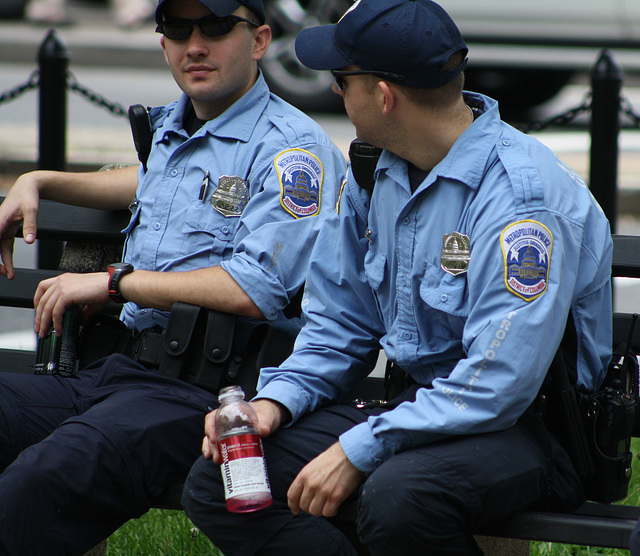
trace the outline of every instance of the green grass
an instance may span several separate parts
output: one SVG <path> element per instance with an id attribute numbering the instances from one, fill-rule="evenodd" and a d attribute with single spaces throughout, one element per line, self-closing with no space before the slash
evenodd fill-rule
<path id="1" fill-rule="evenodd" d="M 220 556 L 220 552 L 211 544 L 207 537 L 196 529 L 183 512 L 174 510 L 165 510 L 153 509 L 140 518 L 126 523 L 107 540 L 106 556 Z"/>
<path id="2" fill-rule="evenodd" d="M 220 552 L 210 543 L 206 536 L 196 529 L 183 512 L 178 511 L 153 509 L 139 519 L 128 522 L 109 538 L 107 544 L 107 556 L 220 556 Z M 531 547 L 531 556 L 586 556 L 603 555 L 618 556 L 629 555 L 629 551 L 623 550 L 596 548 L 540 542 L 532 542 Z M 627 498 L 619 503 L 626 504 L 640 505 L 640 472 L 637 454 L 633 462 L 633 473 Z M 640 452 L 640 439 L 633 439 L 632 450 L 635 455 Z"/>

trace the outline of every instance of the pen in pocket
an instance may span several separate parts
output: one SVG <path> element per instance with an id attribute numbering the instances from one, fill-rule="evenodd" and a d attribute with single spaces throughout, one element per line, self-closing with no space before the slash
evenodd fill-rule
<path id="1" fill-rule="evenodd" d="M 201 184 L 199 198 L 199 200 L 204 202 L 206 195 L 210 179 L 210 173 L 207 169 L 205 176 Z"/>

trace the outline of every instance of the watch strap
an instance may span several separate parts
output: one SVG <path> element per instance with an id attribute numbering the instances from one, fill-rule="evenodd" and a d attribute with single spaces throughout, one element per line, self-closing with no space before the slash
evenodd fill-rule
<path id="1" fill-rule="evenodd" d="M 119 284 L 122 277 L 134 271 L 134 267 L 128 263 L 113 263 L 107 267 L 109 274 L 108 291 L 108 295 L 111 300 L 117 303 L 125 303 L 127 300 L 121 295 Z"/>

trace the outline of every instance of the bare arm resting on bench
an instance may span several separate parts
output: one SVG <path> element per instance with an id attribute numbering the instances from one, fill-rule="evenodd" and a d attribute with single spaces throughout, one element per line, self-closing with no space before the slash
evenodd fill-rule
<path id="1" fill-rule="evenodd" d="M 11 188 L 5 200 L 0 207 L 0 254 L 2 261 L 0 268 L 0 275 L 13 279 L 15 275 L 13 264 L 13 244 L 18 226 L 24 222 L 23 235 L 26 243 L 34 243 L 37 233 L 37 218 L 40 199 L 52 200 L 72 205 L 110 210 L 125 209 L 134 197 L 138 184 L 137 167 L 129 167 L 108 172 L 75 173 L 42 171 L 31 172 L 21 176 Z"/>
<path id="2" fill-rule="evenodd" d="M 134 197 L 138 182 L 138 167 L 131 167 L 106 172 L 84 173 L 34 172 L 23 175 L 16 182 L 0 207 L 0 252 L 3 264 L 0 268 L 0 274 L 10 279 L 15 276 L 12 259 L 14 239 L 19 225 L 24 222 L 24 238 L 27 243 L 34 243 L 37 232 L 37 217 L 40 198 L 91 208 L 125 209 Z M 175 300 L 261 319 L 262 313 L 235 280 L 219 266 L 191 271 L 166 273 L 141 270 L 126 276 L 120 284 L 125 298 L 140 305 L 169 310 Z M 86 274 L 66 274 L 41 282 L 33 300 L 36 311 L 35 330 L 42 336 L 48 334 L 52 320 L 56 331 L 61 334 L 63 314 L 71 304 L 86 305 L 86 314 L 98 310 L 110 300 L 107 296 L 108 272 Z"/>

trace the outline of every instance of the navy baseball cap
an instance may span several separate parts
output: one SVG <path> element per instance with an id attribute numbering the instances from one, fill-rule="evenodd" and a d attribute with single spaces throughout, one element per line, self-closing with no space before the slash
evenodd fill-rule
<path id="1" fill-rule="evenodd" d="M 431 0 L 358 0 L 342 17 L 336 24 L 308 28 L 301 31 L 296 40 L 296 53 L 301 63 L 312 69 L 321 70 L 339 69 L 354 64 L 363 70 L 388 72 L 401 75 L 402 79 L 389 78 L 387 80 L 412 87 L 431 88 L 446 84 L 463 71 L 467 64 L 467 58 L 455 68 L 449 71 L 443 69 L 450 56 L 456 52 L 464 50 L 465 58 L 468 50 L 458 28 L 443 8 Z"/>
<path id="2" fill-rule="evenodd" d="M 215 15 L 219 17 L 224 17 L 229 15 L 243 5 L 252 10 L 259 18 L 262 24 L 265 22 L 265 13 L 262 0 L 197 0 L 203 5 L 211 11 Z M 163 10 L 168 0 L 159 0 L 155 15 L 155 20 L 159 25 L 162 21 Z"/>

